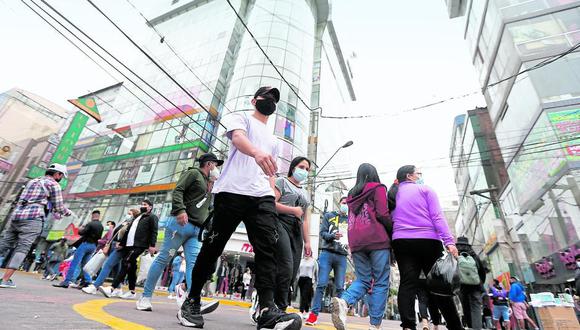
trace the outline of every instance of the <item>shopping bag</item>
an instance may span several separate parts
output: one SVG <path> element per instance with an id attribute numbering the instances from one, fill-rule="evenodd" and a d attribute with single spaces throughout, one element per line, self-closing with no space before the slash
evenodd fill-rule
<path id="1" fill-rule="evenodd" d="M 84 271 L 90 275 L 91 277 L 95 275 L 101 268 L 105 261 L 107 257 L 103 251 L 101 250 L 100 250 L 94 254 L 91 258 L 85 265 L 83 268 L 83 272 Z"/>
<path id="2" fill-rule="evenodd" d="M 154 258 L 155 257 L 151 256 L 148 252 L 140 257 L 139 266 L 138 276 L 137 279 L 137 283 L 144 283 L 147 277 L 150 268 L 153 262 Z"/>
<path id="3" fill-rule="evenodd" d="M 460 278 L 457 261 L 450 253 L 446 253 L 437 260 L 430 271 L 427 276 L 427 286 L 432 294 L 443 296 L 452 296 L 456 293 L 460 286 Z"/>

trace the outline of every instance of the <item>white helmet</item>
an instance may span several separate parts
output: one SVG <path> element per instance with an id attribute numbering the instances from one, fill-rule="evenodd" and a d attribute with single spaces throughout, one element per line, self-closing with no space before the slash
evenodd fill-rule
<path id="1" fill-rule="evenodd" d="M 59 163 L 55 163 L 48 166 L 47 170 L 51 170 L 62 173 L 66 179 L 68 176 L 66 165 L 58 164 Z"/>

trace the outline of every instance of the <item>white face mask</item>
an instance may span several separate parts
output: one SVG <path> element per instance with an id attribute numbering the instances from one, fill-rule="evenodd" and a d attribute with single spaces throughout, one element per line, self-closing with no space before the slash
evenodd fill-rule
<path id="1" fill-rule="evenodd" d="M 216 167 L 210 171 L 209 176 L 211 180 L 215 181 L 219 178 L 220 174 L 220 170 Z"/>

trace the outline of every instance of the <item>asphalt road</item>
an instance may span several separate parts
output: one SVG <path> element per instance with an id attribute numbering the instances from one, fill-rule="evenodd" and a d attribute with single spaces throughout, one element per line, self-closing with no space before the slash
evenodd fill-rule
<path id="1" fill-rule="evenodd" d="M 0 289 L 0 329 L 10 330 L 16 329 L 120 329 L 142 330 L 157 329 L 186 329 L 178 323 L 176 316 L 177 306 L 173 300 L 167 299 L 166 295 L 160 294 L 154 297 L 153 312 L 143 312 L 135 310 L 135 302 L 116 299 L 108 299 L 100 295 L 88 295 L 74 288 L 64 289 L 51 287 L 52 282 L 41 280 L 39 275 L 27 273 L 16 273 L 14 279 L 17 289 Z M 222 300 L 217 311 L 205 316 L 205 329 L 249 330 L 256 328 L 249 321 L 247 304 L 229 300 Z M 348 329 L 368 329 L 368 318 L 359 318 L 349 317 Z M 303 326 L 304 329 L 334 329 L 328 314 L 321 314 L 318 325 L 314 327 Z M 399 329 L 399 322 L 385 321 L 382 329 Z"/>

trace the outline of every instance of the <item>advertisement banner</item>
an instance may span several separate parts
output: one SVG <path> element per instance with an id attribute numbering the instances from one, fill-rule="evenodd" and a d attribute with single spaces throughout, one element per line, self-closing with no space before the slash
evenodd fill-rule
<path id="1" fill-rule="evenodd" d="M 580 109 L 567 110 L 547 113 L 550 122 L 554 128 L 561 142 L 562 147 L 565 149 L 566 156 L 569 161 L 580 161 Z"/>

